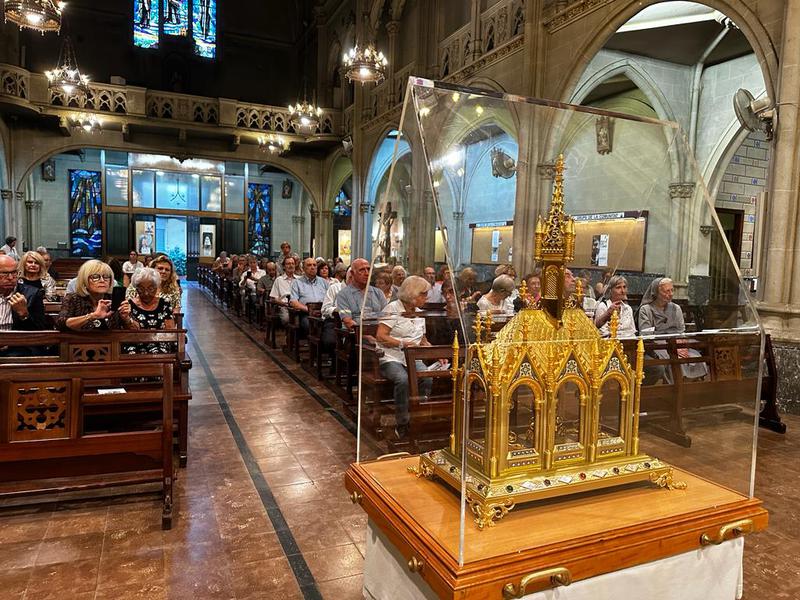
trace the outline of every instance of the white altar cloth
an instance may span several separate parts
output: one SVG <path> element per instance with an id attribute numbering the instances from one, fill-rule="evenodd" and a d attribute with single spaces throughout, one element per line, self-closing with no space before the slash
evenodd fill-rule
<path id="1" fill-rule="evenodd" d="M 573 583 L 569 586 L 528 594 L 522 600 L 739 600 L 742 596 L 742 584 L 743 538 L 737 538 L 716 546 L 711 546 Z M 364 597 L 368 600 L 437 600 L 436 596 L 420 575 L 410 573 L 403 557 L 377 527 L 370 521 L 367 530 L 367 541 L 364 571 Z"/>

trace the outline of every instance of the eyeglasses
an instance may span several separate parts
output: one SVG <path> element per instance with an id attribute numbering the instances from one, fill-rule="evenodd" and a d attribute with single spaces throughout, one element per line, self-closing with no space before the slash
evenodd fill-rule
<path id="1" fill-rule="evenodd" d="M 113 280 L 111 275 L 93 274 L 88 276 L 88 280 L 92 282 L 97 282 L 101 280 L 109 281 Z"/>
<path id="2" fill-rule="evenodd" d="M 13 277 L 16 278 L 18 274 L 19 273 L 16 270 L 12 271 L 4 271 L 0 272 L 0 277 L 4 277 L 9 278 Z"/>

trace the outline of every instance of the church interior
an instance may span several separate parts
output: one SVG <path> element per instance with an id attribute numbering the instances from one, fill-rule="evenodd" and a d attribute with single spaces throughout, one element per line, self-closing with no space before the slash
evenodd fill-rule
<path id="1" fill-rule="evenodd" d="M 217 0 L 4 0 L 0 44 L 0 466 L 0 597 L 24 600 L 79 599 L 571 600 L 635 598 L 709 600 L 800 599 L 796 490 L 800 388 L 800 164 L 800 0 L 264 0 L 258 3 Z"/>

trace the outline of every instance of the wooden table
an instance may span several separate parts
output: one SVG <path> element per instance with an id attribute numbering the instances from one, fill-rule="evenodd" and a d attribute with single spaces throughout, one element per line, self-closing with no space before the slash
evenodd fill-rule
<path id="1" fill-rule="evenodd" d="M 481 531 L 474 527 L 467 509 L 462 565 L 459 561 L 460 544 L 459 497 L 439 482 L 416 478 L 406 470 L 418 464 L 416 456 L 353 464 L 344 477 L 347 489 L 408 564 L 440 598 L 465 600 L 503 598 L 502 590 L 510 584 L 519 588 L 524 576 L 556 568 L 565 570 L 574 582 L 699 549 L 704 534 L 716 540 L 725 526 L 747 520 L 746 531 L 764 530 L 769 517 L 760 500 L 745 496 L 676 468 L 675 479 L 687 482 L 687 489 L 667 491 L 650 485 L 634 485 L 523 505 L 514 509 L 495 526 Z M 527 593 L 554 587 L 550 576 L 528 583 Z"/>

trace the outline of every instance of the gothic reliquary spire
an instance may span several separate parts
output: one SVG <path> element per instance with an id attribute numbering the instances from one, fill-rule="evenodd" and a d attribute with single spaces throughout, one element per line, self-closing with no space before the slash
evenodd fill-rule
<path id="1" fill-rule="evenodd" d="M 546 220 L 540 216 L 536 226 L 535 237 L 535 260 L 542 263 L 542 289 L 541 306 L 560 326 L 564 307 L 571 290 L 565 294 L 564 285 L 564 277 L 565 265 L 573 261 L 575 242 L 575 227 L 573 218 L 564 213 L 563 179 L 564 163 L 563 155 L 559 155 L 555 169 L 555 177 L 549 213 Z"/>

